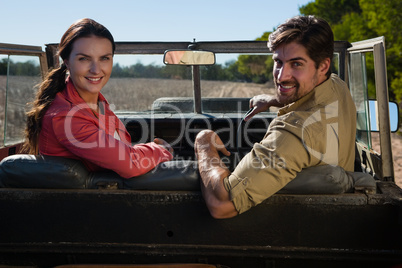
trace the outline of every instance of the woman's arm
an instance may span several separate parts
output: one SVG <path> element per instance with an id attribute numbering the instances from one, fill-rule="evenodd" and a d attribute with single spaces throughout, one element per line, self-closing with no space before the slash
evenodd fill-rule
<path id="1" fill-rule="evenodd" d="M 103 168 L 113 170 L 121 176 L 125 178 L 130 178 L 144 174 L 151 170 L 160 163 L 171 160 L 173 157 L 166 145 L 162 146 L 157 143 L 153 142 L 132 146 L 126 142 L 116 139 L 113 132 L 115 128 L 109 126 L 111 133 L 108 133 L 97 125 L 96 120 L 83 113 L 78 112 L 71 116 L 60 114 L 54 117 L 52 125 L 54 133 L 60 144 L 73 154 L 92 163 Z M 161 140 L 158 140 L 157 142 L 164 144 Z"/>

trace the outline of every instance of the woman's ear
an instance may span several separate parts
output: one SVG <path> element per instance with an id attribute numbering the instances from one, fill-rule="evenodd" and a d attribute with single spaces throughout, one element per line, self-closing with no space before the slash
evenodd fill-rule
<path id="1" fill-rule="evenodd" d="M 69 69 L 69 64 L 68 60 L 64 60 L 63 62 L 65 65 L 67 69 L 68 71 Z"/>

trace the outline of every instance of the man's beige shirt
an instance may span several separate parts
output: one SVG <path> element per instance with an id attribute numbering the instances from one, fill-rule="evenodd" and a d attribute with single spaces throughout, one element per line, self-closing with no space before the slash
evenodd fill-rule
<path id="1" fill-rule="evenodd" d="M 271 123 L 263 140 L 259 143 L 254 144 L 253 149 L 244 157 L 231 175 L 224 179 L 224 184 L 229 193 L 237 211 L 241 213 L 260 203 L 275 193 L 296 177 L 297 173 L 308 167 L 328 164 L 341 166 L 348 171 L 353 171 L 355 154 L 356 116 L 356 109 L 346 83 L 333 73 L 330 78 L 299 100 L 280 109 L 276 118 Z"/>

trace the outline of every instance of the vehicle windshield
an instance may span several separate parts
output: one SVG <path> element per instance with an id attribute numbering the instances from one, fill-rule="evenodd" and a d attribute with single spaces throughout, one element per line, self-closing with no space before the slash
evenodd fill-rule
<path id="1" fill-rule="evenodd" d="M 163 64 L 163 55 L 115 55 L 112 75 L 108 83 L 102 91 L 105 96 L 116 112 L 139 112 L 155 110 L 155 101 L 161 98 L 174 98 L 175 100 L 192 101 L 193 97 L 192 66 L 167 65 Z M 216 65 L 200 66 L 201 86 L 201 98 L 250 98 L 256 95 L 274 93 L 272 78 L 272 63 L 271 56 L 267 54 L 240 55 L 236 54 L 216 54 Z"/>
<path id="2" fill-rule="evenodd" d="M 128 54 L 123 53 L 114 55 L 114 65 L 111 78 L 102 91 L 114 111 L 118 114 L 125 114 L 164 113 L 189 113 L 194 112 L 194 102 L 193 67 L 180 65 L 164 65 L 164 52 L 156 52 L 159 54 L 136 54 L 132 52 Z M 268 52 L 239 53 L 239 51 L 228 53 L 215 52 L 215 65 L 198 66 L 201 80 L 200 84 L 203 113 L 211 113 L 215 112 L 244 114 L 249 108 L 248 100 L 254 96 L 262 94 L 275 94 L 272 73 L 273 62 L 271 56 Z M 41 81 L 39 56 L 17 56 L 0 55 L 0 146 L 11 144 L 22 139 L 26 115 L 37 89 L 36 85 Z M 335 54 L 334 67 L 333 71 L 337 73 L 338 67 L 337 54 Z M 233 98 L 225 102 L 222 98 Z M 276 109 L 272 108 L 269 112 L 275 113 Z"/>

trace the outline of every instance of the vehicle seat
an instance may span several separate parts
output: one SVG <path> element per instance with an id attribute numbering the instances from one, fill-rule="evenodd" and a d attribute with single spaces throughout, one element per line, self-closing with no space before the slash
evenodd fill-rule
<path id="1" fill-rule="evenodd" d="M 81 161 L 62 157 L 37 155 L 18 154 L 7 157 L 0 162 L 0 187 L 14 188 L 81 189 L 97 189 L 101 188 L 114 189 L 157 190 L 200 190 L 198 170 L 193 167 L 195 161 L 171 161 L 162 163 L 146 174 L 128 179 L 123 178 L 113 171 L 89 172 Z"/>
<path id="2" fill-rule="evenodd" d="M 210 113 L 221 113 L 249 111 L 249 98 L 202 98 L 202 108 L 203 112 Z M 190 97 L 162 97 L 155 100 L 152 105 L 152 111 L 169 112 L 176 112 L 174 113 L 183 112 L 190 112 L 190 113 L 194 111 L 194 99 Z"/>
<path id="3" fill-rule="evenodd" d="M 88 171 L 82 162 L 78 160 L 52 156 L 18 154 L 4 158 L 0 163 L 0 187 L 5 188 L 84 189 L 121 189 L 144 190 L 191 191 L 200 191 L 198 167 L 196 161 L 170 161 L 162 163 L 146 174 L 128 179 L 123 178 L 113 171 L 92 172 Z M 346 172 L 340 167 L 325 165 L 305 169 L 294 179 L 277 193 L 284 194 L 338 194 L 357 191 L 375 194 L 376 184 L 374 179 L 371 175 L 360 172 Z"/>

